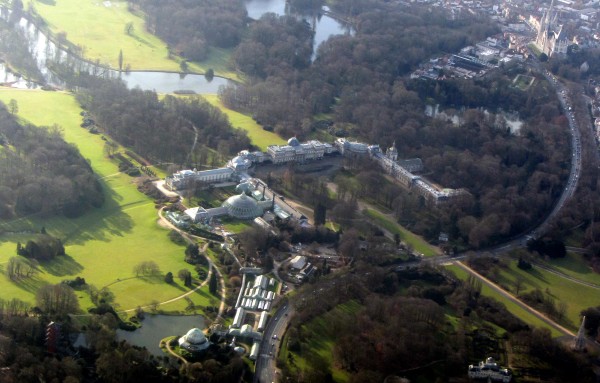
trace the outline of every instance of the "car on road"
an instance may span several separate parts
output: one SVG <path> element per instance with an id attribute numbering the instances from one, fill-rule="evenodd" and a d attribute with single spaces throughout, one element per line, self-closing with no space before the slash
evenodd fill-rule
<path id="1" fill-rule="evenodd" d="M 275 335 L 274 333 L 273 338 L 273 339 L 277 339 L 278 338 L 276 333 Z"/>

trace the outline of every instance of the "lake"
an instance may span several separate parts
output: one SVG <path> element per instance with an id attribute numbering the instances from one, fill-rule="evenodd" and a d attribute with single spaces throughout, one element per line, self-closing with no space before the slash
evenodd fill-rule
<path id="1" fill-rule="evenodd" d="M 184 335 L 191 329 L 196 327 L 202 330 L 205 326 L 204 317 L 200 315 L 184 316 L 156 315 L 146 315 L 146 317 L 142 322 L 142 327 L 134 331 L 117 330 L 117 338 L 120 340 L 126 340 L 131 344 L 147 348 L 149 352 L 157 356 L 165 355 L 159 347 L 159 341 L 166 337 L 176 335 Z"/>

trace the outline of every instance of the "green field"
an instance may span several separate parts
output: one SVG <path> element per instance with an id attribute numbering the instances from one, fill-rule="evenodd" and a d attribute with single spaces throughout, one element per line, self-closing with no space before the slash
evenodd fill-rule
<path id="1" fill-rule="evenodd" d="M 504 304 L 508 311 L 528 324 L 537 327 L 546 328 L 550 330 L 553 337 L 563 336 L 564 334 L 554 328 L 555 327 L 550 326 L 512 301 L 501 295 L 484 283 L 482 285 L 482 294 L 492 298 Z M 456 275 L 460 280 L 466 280 L 468 276 L 468 272 L 456 265 L 445 266 L 450 271 Z"/>
<path id="2" fill-rule="evenodd" d="M 26 3 L 32 4 L 38 14 L 42 16 L 54 35 L 64 32 L 68 41 L 82 48 L 84 57 L 92 61 L 98 60 L 101 64 L 108 65 L 115 69 L 119 69 L 119 52 L 123 51 L 123 69 L 129 65 L 131 70 L 147 70 L 180 71 L 180 58 L 169 59 L 168 54 L 167 44 L 159 38 L 146 31 L 145 24 L 143 18 L 128 11 L 127 2 L 119 0 L 102 1 L 98 0 L 61 0 L 57 1 L 35 0 L 30 0 Z M 216 75 L 227 77 L 235 80 L 239 79 L 236 73 L 228 69 L 229 59 L 232 53 L 232 49 L 211 48 L 208 59 L 201 63 L 189 63 L 188 71 L 204 73 L 206 69 L 213 68 Z M 126 33 L 125 28 L 130 22 L 133 28 L 131 34 Z"/>
<path id="3" fill-rule="evenodd" d="M 551 297 L 554 299 L 557 305 L 562 301 L 566 306 L 566 316 L 567 322 L 565 326 L 573 330 L 577 330 L 581 321 L 580 312 L 585 309 L 600 304 L 600 289 L 596 289 L 583 285 L 577 283 L 547 271 L 534 266 L 532 270 L 526 271 L 518 268 L 515 260 L 509 262 L 508 269 L 501 269 L 499 277 L 499 282 L 508 288 L 514 293 L 514 282 L 517 278 L 521 278 L 524 282 L 520 295 L 538 288 L 543 292 L 549 292 Z M 566 262 L 575 265 L 574 261 Z"/>
<path id="4" fill-rule="evenodd" d="M 439 250 L 433 246 L 429 244 L 419 236 L 409 231 L 397 223 L 391 221 L 378 211 L 371 209 L 366 209 L 365 212 L 369 218 L 373 219 L 377 224 L 394 234 L 399 234 L 402 241 L 412 246 L 415 251 L 421 253 L 426 257 L 429 257 L 439 255 Z"/>
<path id="5" fill-rule="evenodd" d="M 191 267 L 183 261 L 183 248 L 172 243 L 167 236 L 168 232 L 157 224 L 157 213 L 153 201 L 138 191 L 129 176 L 119 173 L 116 164 L 103 156 L 103 142 L 100 135 L 94 135 L 79 126 L 81 119 L 79 106 L 71 94 L 59 92 L 49 92 L 0 88 L 0 101 L 7 102 L 11 99 L 17 100 L 19 107 L 19 116 L 37 125 L 47 125 L 58 124 L 62 129 L 65 140 L 76 145 L 84 157 L 89 160 L 95 172 L 101 179 L 107 199 L 102 208 L 94 210 L 77 219 L 58 217 L 47 219 L 31 217 L 1 223 L 2 228 L 9 231 L 39 230 L 43 225 L 50 234 L 63 239 L 67 255 L 47 264 L 42 264 L 41 271 L 35 278 L 14 284 L 2 274 L 0 278 L 0 290 L 3 296 L 16 297 L 33 303 L 36 288 L 47 282 L 54 283 L 76 276 L 84 277 L 88 283 L 100 288 L 116 281 L 123 280 L 109 287 L 116 295 L 116 302 L 123 310 L 150 303 L 154 300 L 163 301 L 180 295 L 185 291 L 181 287 L 133 277 L 132 267 L 143 260 L 155 260 L 163 273 L 170 271 L 176 275 L 178 270 Z M 0 265 L 15 254 L 16 242 L 27 240 L 27 235 L 0 235 Z M 83 292 L 79 294 L 83 308 L 89 306 L 89 300 Z"/>
<path id="6" fill-rule="evenodd" d="M 581 254 L 571 253 L 567 253 L 567 257 L 552 259 L 544 263 L 545 265 L 554 269 L 559 272 L 563 273 L 577 279 L 595 284 L 600 285 L 600 274 L 595 273 Z"/>
<path id="7" fill-rule="evenodd" d="M 310 334 L 308 338 L 308 342 L 302 345 L 302 355 L 296 353 L 292 353 L 296 367 L 300 370 L 306 368 L 308 361 L 306 356 L 317 356 L 324 361 L 330 366 L 332 375 L 335 382 L 341 383 L 349 381 L 349 375 L 346 371 L 338 369 L 333 364 L 333 348 L 335 344 L 336 334 L 332 333 L 330 326 L 329 316 L 335 316 L 344 315 L 353 316 L 363 307 L 355 301 L 351 301 L 340 305 L 325 314 L 317 317 L 302 326 L 303 333 Z M 284 359 L 288 357 L 282 353 L 287 353 L 287 338 L 285 344 L 281 352 Z"/>
<path id="8" fill-rule="evenodd" d="M 286 141 L 276 134 L 272 132 L 266 131 L 249 116 L 227 108 L 223 105 L 216 95 L 209 95 L 204 96 L 211 104 L 217 107 L 228 116 L 230 122 L 233 127 L 242 129 L 246 131 L 253 145 L 255 145 L 260 148 L 260 150 L 266 151 L 268 145 L 279 145 L 286 144 Z"/>

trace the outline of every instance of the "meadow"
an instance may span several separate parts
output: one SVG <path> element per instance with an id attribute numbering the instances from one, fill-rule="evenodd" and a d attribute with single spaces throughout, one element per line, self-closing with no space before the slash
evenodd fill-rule
<path id="1" fill-rule="evenodd" d="M 172 285 L 164 283 L 161 278 L 134 278 L 133 267 L 141 261 L 151 260 L 157 263 L 162 273 L 170 271 L 176 275 L 180 269 L 192 267 L 183 261 L 183 247 L 174 244 L 168 238 L 168 232 L 157 224 L 157 212 L 151 199 L 137 191 L 133 178 L 118 172 L 117 165 L 103 155 L 104 142 L 100 135 L 94 135 L 79 126 L 81 122 L 80 109 L 73 96 L 62 92 L 49 92 L 0 88 L 0 101 L 7 102 L 11 99 L 17 100 L 19 107 L 19 117 L 28 122 L 41 126 L 59 125 L 66 141 L 77 146 L 84 158 L 88 159 L 99 178 L 105 191 L 106 201 L 101 208 L 95 209 L 76 219 L 57 217 L 43 219 L 35 216 L 1 222 L 0 227 L 7 232 L 39 231 L 44 226 L 48 233 L 63 240 L 67 255 L 41 265 L 41 272 L 33 278 L 14 283 L 2 274 L 0 278 L 0 289 L 4 296 L 14 297 L 33 302 L 36 289 L 46 283 L 55 283 L 77 276 L 85 278 L 88 283 L 100 288 L 113 283 L 109 289 L 115 293 L 117 305 L 123 310 L 145 305 L 155 300 L 164 301 L 183 294 L 187 289 L 182 287 L 178 280 Z M 0 237 L 0 266 L 10 257 L 15 255 L 16 243 L 27 241 L 27 234 L 5 234 Z M 83 309 L 89 305 L 87 294 L 80 292 L 80 297 Z"/>
<path id="2" fill-rule="evenodd" d="M 600 303 L 600 289 L 595 289 L 586 285 L 582 285 L 537 267 L 534 265 L 531 270 L 523 270 L 517 267 L 516 261 L 512 260 L 508 262 L 507 268 L 501 268 L 498 282 L 509 289 L 515 294 L 515 282 L 518 278 L 522 280 L 523 286 L 519 294 L 521 295 L 537 289 L 552 297 L 557 305 L 564 304 L 566 308 L 564 325 L 574 331 L 578 329 L 581 321 L 580 312 L 586 308 L 598 306 Z M 576 262 L 569 262 L 568 264 L 575 266 Z M 579 265 L 584 266 L 585 262 Z"/>
<path id="3" fill-rule="evenodd" d="M 568 252 L 564 258 L 551 259 L 545 262 L 544 265 L 569 276 L 580 280 L 598 285 L 600 285 L 600 274 L 593 271 L 586 260 L 585 260 L 581 254 L 572 253 Z"/>
<path id="4" fill-rule="evenodd" d="M 302 326 L 302 331 L 310 336 L 307 342 L 302 344 L 302 353 L 292 352 L 288 350 L 288 343 L 289 339 L 287 335 L 284 339 L 283 345 L 279 355 L 280 359 L 285 359 L 288 364 L 291 364 L 287 357 L 288 352 L 293 355 L 293 363 L 296 369 L 300 371 L 304 370 L 310 363 L 310 358 L 317 357 L 330 367 L 332 376 L 334 381 L 340 383 L 349 381 L 349 374 L 345 371 L 335 367 L 333 363 L 333 350 L 335 343 L 336 334 L 331 331 L 330 322 L 329 318 L 340 315 L 353 316 L 363 307 L 355 301 L 350 301 L 343 304 L 338 305 L 330 311 L 313 319 Z"/>
<path id="5" fill-rule="evenodd" d="M 275 133 L 265 130 L 248 115 L 229 109 L 222 104 L 217 95 L 204 95 L 203 97 L 210 103 L 220 109 L 225 114 L 226 114 L 232 126 L 246 131 L 253 145 L 257 146 L 261 150 L 266 152 L 268 145 L 281 145 L 286 144 L 286 140 L 285 140 Z"/>
<path id="6" fill-rule="evenodd" d="M 482 295 L 492 298 L 501 303 L 504 304 L 508 311 L 526 323 L 532 326 L 549 329 L 553 337 L 558 337 L 564 335 L 563 333 L 545 323 L 545 322 L 533 315 L 514 302 L 508 299 L 497 292 L 484 283 L 482 285 Z M 456 265 L 450 265 L 445 268 L 450 271 L 458 278 L 464 281 L 469 277 L 468 272 Z"/>
<path id="7" fill-rule="evenodd" d="M 123 70 L 127 65 L 132 70 L 154 70 L 180 72 L 181 57 L 169 57 L 167 44 L 159 38 L 146 30 L 145 21 L 138 15 L 129 12 L 126 1 L 66 0 L 54 1 L 28 0 L 25 5 L 31 4 L 39 15 L 43 18 L 54 35 L 64 33 L 68 41 L 75 45 L 83 48 L 83 56 L 90 61 L 98 61 L 115 69 L 119 69 L 119 52 L 123 51 Z M 208 59 L 200 63 L 188 63 L 188 71 L 203 73 L 209 68 L 214 69 L 216 75 L 238 80 L 237 73 L 228 69 L 229 59 L 232 51 L 228 49 L 211 48 Z M 132 26 L 129 33 L 125 30 L 128 25 Z"/>

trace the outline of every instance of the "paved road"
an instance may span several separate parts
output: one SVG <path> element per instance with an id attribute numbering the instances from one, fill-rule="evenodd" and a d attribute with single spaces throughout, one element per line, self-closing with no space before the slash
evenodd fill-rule
<path id="1" fill-rule="evenodd" d="M 280 307 L 269 321 L 267 327 L 264 332 L 263 339 L 260 346 L 260 354 L 256 361 L 255 370 L 254 383 L 270 383 L 276 381 L 276 359 L 281 345 L 281 341 L 285 333 L 290 319 L 293 314 L 293 309 L 291 304 L 287 303 Z"/>

